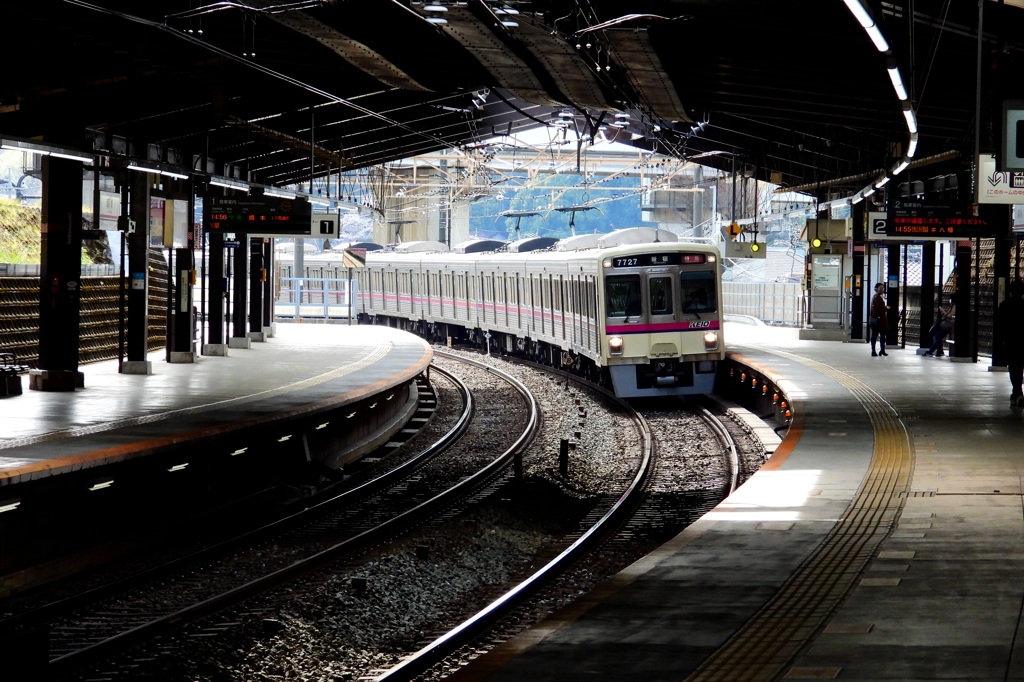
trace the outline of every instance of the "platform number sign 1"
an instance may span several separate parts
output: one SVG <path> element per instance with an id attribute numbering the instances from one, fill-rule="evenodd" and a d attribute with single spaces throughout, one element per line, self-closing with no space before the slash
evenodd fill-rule
<path id="1" fill-rule="evenodd" d="M 333 238 L 337 237 L 338 232 L 337 227 L 338 218 L 332 214 L 314 214 L 312 217 L 312 235 L 316 237 Z"/>

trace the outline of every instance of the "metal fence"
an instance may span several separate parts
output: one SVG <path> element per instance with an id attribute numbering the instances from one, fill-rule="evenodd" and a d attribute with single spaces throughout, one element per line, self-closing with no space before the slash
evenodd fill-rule
<path id="1" fill-rule="evenodd" d="M 357 283 L 353 280 L 333 278 L 298 278 L 284 277 L 279 280 L 279 286 L 274 305 L 274 316 L 291 317 L 299 317 L 348 318 L 351 311 L 351 301 L 350 294 L 354 296 Z"/>
<path id="2" fill-rule="evenodd" d="M 802 287 L 799 283 L 754 283 L 722 282 L 725 314 L 753 316 L 768 324 L 783 326 L 802 326 L 804 315 L 804 299 Z"/>

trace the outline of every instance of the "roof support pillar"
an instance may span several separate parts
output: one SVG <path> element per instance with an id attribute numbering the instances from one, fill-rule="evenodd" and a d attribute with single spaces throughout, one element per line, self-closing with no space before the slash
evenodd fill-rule
<path id="1" fill-rule="evenodd" d="M 82 162 L 43 156 L 42 164 L 40 315 L 39 320 L 39 368 L 30 372 L 30 389 L 48 391 L 72 391 L 84 385 L 84 378 L 78 369 L 81 283 L 82 212 Z"/>

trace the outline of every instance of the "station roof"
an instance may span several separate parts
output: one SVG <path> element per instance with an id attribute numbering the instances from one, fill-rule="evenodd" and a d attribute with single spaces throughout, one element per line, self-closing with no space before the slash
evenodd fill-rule
<path id="1" fill-rule="evenodd" d="M 648 149 L 746 173 L 823 196 L 857 189 L 900 160 L 909 142 L 907 124 L 886 68 L 898 65 L 919 125 L 918 163 L 968 164 L 974 153 L 976 92 L 981 92 L 980 149 L 993 151 L 1000 100 L 1020 94 L 1024 10 L 1016 0 L 985 1 L 980 64 L 977 4 L 939 0 L 861 0 L 889 42 L 890 53 L 880 52 L 842 0 L 553 0 L 549 1 L 257 0 L 205 3 L 201 0 L 38 0 L 5 4 L 4 64 L 0 78 L 0 138 L 39 139 L 77 149 L 92 149 L 270 185 L 286 185 L 447 148 L 475 151 L 488 139 L 539 125 L 564 125 Z"/>

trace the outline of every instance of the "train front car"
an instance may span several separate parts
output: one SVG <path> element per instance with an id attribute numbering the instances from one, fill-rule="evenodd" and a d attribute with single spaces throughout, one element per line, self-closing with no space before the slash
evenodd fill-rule
<path id="1" fill-rule="evenodd" d="M 720 258 L 717 250 L 710 246 L 682 243 L 650 243 L 612 249 L 602 254 L 600 288 L 604 343 L 601 360 L 608 369 L 616 396 L 629 397 L 712 393 L 718 364 L 725 357 L 721 309 Z"/>

